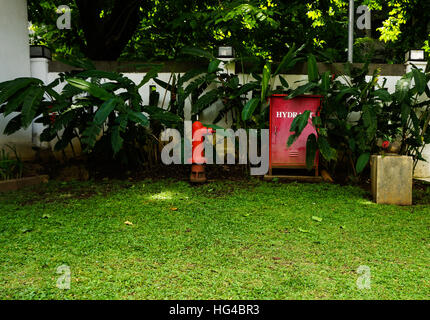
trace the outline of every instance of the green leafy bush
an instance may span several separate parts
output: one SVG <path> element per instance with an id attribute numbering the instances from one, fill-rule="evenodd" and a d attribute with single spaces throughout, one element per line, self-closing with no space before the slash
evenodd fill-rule
<path id="1" fill-rule="evenodd" d="M 59 78 L 46 86 L 39 80 L 32 78 L 21 78 L 0 84 L 0 104 L 4 104 L 0 110 L 5 116 L 15 112 L 19 113 L 7 124 L 4 133 L 9 135 L 30 125 L 34 119 L 46 126 L 41 135 L 41 141 L 51 142 L 57 139 L 54 149 L 58 151 L 63 150 L 69 145 L 74 152 L 73 139 L 79 141 L 82 151 L 91 156 L 97 155 L 106 159 L 120 159 L 122 163 L 141 163 L 145 157 L 144 147 L 150 140 L 158 140 L 158 134 L 153 133 L 155 124 L 166 125 L 182 122 L 181 118 L 157 107 L 158 100 L 151 99 L 152 105 L 143 105 L 139 89 L 157 75 L 162 65 L 152 65 L 139 84 L 135 84 L 132 80 L 117 72 L 106 72 L 97 70 L 90 62 L 78 62 L 74 64 L 84 70 L 60 74 Z M 65 84 L 61 92 L 57 93 L 54 89 L 60 84 Z"/>
<path id="2" fill-rule="evenodd" d="M 242 111 L 242 120 L 246 121 L 253 118 L 256 110 L 260 110 L 260 113 L 268 110 L 268 98 L 273 94 L 285 92 L 290 92 L 291 90 L 287 81 L 281 74 L 293 68 L 297 63 L 304 58 L 299 57 L 300 52 L 303 50 L 304 46 L 297 49 L 295 45 L 293 45 L 282 59 L 280 63 L 276 66 L 275 71 L 272 72 L 272 62 L 265 62 L 262 72 L 262 77 L 253 73 L 253 77 L 256 79 L 255 85 L 259 86 L 260 95 L 254 97 L 247 102 Z M 274 84 L 276 77 L 279 77 L 281 84 L 281 88 L 274 88 Z M 267 118 L 266 112 L 264 114 L 265 118 Z"/>
<path id="3" fill-rule="evenodd" d="M 388 138 L 390 137 L 401 142 L 400 154 L 414 156 L 414 168 L 419 160 L 427 161 L 422 156 L 422 152 L 426 144 L 430 143 L 430 132 L 428 128 L 430 121 L 430 89 L 428 85 L 430 78 L 430 73 L 422 71 L 414 67 L 411 72 L 404 75 L 396 84 L 395 91 L 391 96 L 391 100 L 387 107 L 382 110 L 381 116 L 378 120 L 378 125 Z"/>
<path id="4" fill-rule="evenodd" d="M 181 76 L 180 74 L 173 74 L 168 84 L 156 78 L 155 81 L 164 88 L 170 91 L 173 97 L 170 102 L 169 110 L 175 113 L 183 112 L 185 100 L 190 98 L 191 106 L 191 114 L 193 121 L 202 112 L 218 101 L 222 102 L 221 108 L 218 108 L 217 113 L 213 121 L 214 125 L 230 115 L 233 123 L 233 128 L 242 128 L 247 125 L 241 120 L 241 114 L 246 102 L 245 94 L 260 88 L 259 82 L 254 81 L 243 84 L 240 83 L 239 75 L 233 74 L 224 73 L 220 67 L 223 62 L 208 52 L 197 48 L 185 48 L 182 53 L 208 59 L 208 68 L 194 69 Z"/>
<path id="5" fill-rule="evenodd" d="M 430 134 L 427 129 L 430 119 L 429 101 L 419 102 L 419 97 L 425 92 L 430 99 L 430 90 L 427 85 L 430 79 L 429 75 L 415 68 L 399 80 L 394 93 L 390 94 L 385 86 L 385 82 L 379 84 L 380 70 L 375 70 L 370 80 L 366 80 L 369 63 L 364 64 L 361 69 L 353 68 L 350 64 L 346 64 L 344 73 L 337 72 L 333 75 L 329 72 L 319 74 L 315 58 L 311 54 L 308 59 L 308 82 L 294 90 L 286 99 L 290 99 L 309 92 L 324 95 L 320 115 L 313 117 L 313 124 L 319 132 L 318 137 L 311 135 L 307 141 L 307 167 L 311 168 L 316 151 L 319 150 L 326 165 L 334 174 L 337 168 L 347 169 L 351 177 L 359 178 L 369 161 L 371 154 L 381 151 L 377 140 L 387 139 L 400 141 L 402 146 L 400 153 L 413 156 L 416 161 L 423 160 L 421 153 L 425 144 L 430 142 Z M 299 137 L 307 123 L 310 114 L 306 112 L 297 116 L 290 129 L 293 134 L 286 145 L 290 146 Z M 416 81 L 412 87 L 412 79 Z"/>

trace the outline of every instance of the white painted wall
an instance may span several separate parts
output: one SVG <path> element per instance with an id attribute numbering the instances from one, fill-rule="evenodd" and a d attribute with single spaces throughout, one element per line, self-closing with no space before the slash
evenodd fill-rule
<path id="1" fill-rule="evenodd" d="M 28 34 L 27 0 L 0 0 L 0 82 L 6 81 L 20 77 L 30 77 L 29 39 Z M 9 115 L 6 120 L 0 115 L 0 150 L 4 144 L 10 144 L 15 145 L 23 158 L 27 158 L 31 157 L 33 153 L 31 149 L 31 136 L 32 132 L 31 127 L 26 130 L 22 130 L 11 136 L 4 136 L 2 133 L 8 121 L 16 115 Z"/>
<path id="2" fill-rule="evenodd" d="M 30 75 L 29 43 L 27 13 L 27 4 L 26 0 L 0 0 L 0 71 L 0 82 L 16 78 Z"/>

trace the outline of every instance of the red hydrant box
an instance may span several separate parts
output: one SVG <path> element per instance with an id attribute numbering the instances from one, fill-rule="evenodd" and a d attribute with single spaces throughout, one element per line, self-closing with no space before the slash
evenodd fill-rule
<path id="1" fill-rule="evenodd" d="M 321 103 L 321 96 L 309 95 L 298 96 L 289 100 L 284 99 L 288 95 L 282 94 L 270 96 L 270 157 L 269 174 L 272 175 L 272 168 L 286 168 L 297 169 L 306 168 L 306 144 L 308 136 L 313 133 L 317 135 L 316 129 L 312 126 L 312 117 L 318 114 Z M 302 133 L 292 146 L 287 147 L 287 142 L 290 136 L 294 133 L 289 131 L 293 121 L 296 116 L 307 110 L 311 112 L 308 125 L 305 128 Z M 316 175 L 318 175 L 318 153 L 315 162 Z"/>

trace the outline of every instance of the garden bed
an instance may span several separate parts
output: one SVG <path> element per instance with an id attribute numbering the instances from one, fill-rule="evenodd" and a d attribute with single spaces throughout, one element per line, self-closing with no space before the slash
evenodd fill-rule
<path id="1" fill-rule="evenodd" d="M 25 178 L 7 180 L 3 181 L 0 181 L 0 192 L 16 191 L 26 187 L 38 185 L 43 183 L 47 183 L 49 179 L 49 176 L 45 175 L 40 175 L 42 176 L 25 177 Z"/>

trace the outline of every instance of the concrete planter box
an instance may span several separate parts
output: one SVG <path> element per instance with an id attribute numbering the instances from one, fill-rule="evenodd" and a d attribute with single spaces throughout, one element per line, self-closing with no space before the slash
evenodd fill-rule
<path id="1" fill-rule="evenodd" d="M 4 192 L 13 191 L 21 189 L 25 187 L 31 186 L 38 185 L 42 183 L 47 183 L 49 179 L 49 176 L 45 175 L 41 175 L 41 176 L 30 177 L 18 179 L 8 180 L 4 181 L 0 181 L 0 192 Z"/>
<path id="2" fill-rule="evenodd" d="M 388 155 L 373 155 L 371 158 L 371 179 L 372 193 L 374 201 L 379 204 L 410 205 L 412 204 L 412 186 L 413 160 L 411 156 Z"/>

